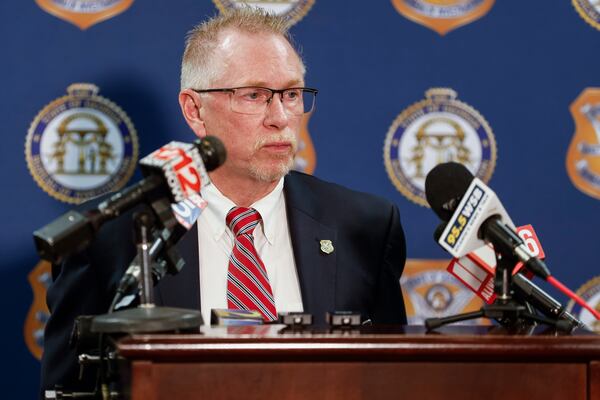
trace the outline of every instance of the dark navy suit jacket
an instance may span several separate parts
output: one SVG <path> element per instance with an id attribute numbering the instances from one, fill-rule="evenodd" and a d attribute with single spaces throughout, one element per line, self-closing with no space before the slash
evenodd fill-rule
<path id="1" fill-rule="evenodd" d="M 405 262 L 405 241 L 397 207 L 384 199 L 368 194 L 356 192 L 298 172 L 292 172 L 286 176 L 284 185 L 288 222 L 301 291 L 304 310 L 314 316 L 316 324 L 323 324 L 326 311 L 341 310 L 360 311 L 364 320 L 369 319 L 375 324 L 406 324 L 405 311 L 399 281 Z M 96 376 L 84 376 L 82 382 L 77 379 L 78 370 L 76 349 L 68 344 L 74 319 L 79 315 L 98 315 L 107 311 L 121 276 L 135 255 L 131 219 L 132 212 L 104 226 L 99 236 L 88 250 L 71 258 L 61 265 L 53 266 L 53 282 L 48 291 L 47 300 L 51 315 L 46 327 L 42 372 L 42 391 L 61 383 L 65 389 L 90 390 Z M 157 305 L 200 309 L 197 229 L 192 229 L 177 245 L 186 265 L 178 275 L 165 277 L 155 288 Z M 321 251 L 320 240 L 331 240 L 335 250 L 328 255 Z M 86 207 L 95 207 L 96 201 Z"/>

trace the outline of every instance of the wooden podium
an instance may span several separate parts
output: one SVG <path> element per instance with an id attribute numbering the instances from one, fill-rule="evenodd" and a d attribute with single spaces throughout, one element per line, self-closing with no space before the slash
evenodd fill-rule
<path id="1" fill-rule="evenodd" d="M 561 336 L 539 330 L 516 334 L 507 333 L 498 327 L 446 327 L 434 333 L 426 333 L 422 327 L 392 327 L 381 329 L 342 330 L 280 331 L 283 326 L 252 326 L 248 327 L 211 328 L 194 335 L 134 335 L 119 341 L 118 351 L 130 364 L 130 382 L 131 398 L 135 400 L 176 399 L 365 399 L 518 400 L 600 400 L 600 336 L 589 333 L 579 333 Z"/>

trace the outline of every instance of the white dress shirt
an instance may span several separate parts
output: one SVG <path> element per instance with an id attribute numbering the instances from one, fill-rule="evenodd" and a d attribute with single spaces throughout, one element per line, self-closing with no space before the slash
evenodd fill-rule
<path id="1" fill-rule="evenodd" d="M 288 226 L 282 178 L 271 193 L 250 206 L 260 213 L 262 220 L 254 230 L 254 243 L 257 251 L 266 268 L 278 312 L 303 311 L 300 288 Z M 233 202 L 222 194 L 215 185 L 211 184 L 203 188 L 201 194 L 208 204 L 198 219 L 198 235 L 200 294 L 202 316 L 206 325 L 210 325 L 210 313 L 212 309 L 226 309 L 227 275 L 229 259 L 234 242 L 234 235 L 224 221 L 230 209 L 236 206 Z"/>

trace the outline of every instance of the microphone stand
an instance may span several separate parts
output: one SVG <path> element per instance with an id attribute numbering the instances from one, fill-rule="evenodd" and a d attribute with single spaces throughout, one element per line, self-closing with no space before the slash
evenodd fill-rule
<path id="1" fill-rule="evenodd" d="M 576 327 L 569 321 L 561 319 L 553 319 L 537 314 L 530 304 L 524 300 L 522 303 L 513 298 L 513 294 L 511 290 L 512 274 L 513 268 L 518 261 L 509 251 L 503 250 L 501 246 L 497 246 L 500 250 L 496 250 L 496 267 L 494 279 L 494 290 L 497 296 L 493 304 L 489 305 L 485 305 L 477 311 L 465 313 L 439 318 L 429 318 L 425 320 L 425 325 L 428 331 L 433 330 L 444 325 L 452 323 L 480 318 L 494 319 L 504 326 L 511 328 L 517 328 L 523 325 L 532 325 L 538 323 L 546 324 L 555 328 L 556 330 L 564 332 L 570 332 Z"/>
<path id="2" fill-rule="evenodd" d="M 176 274 L 184 266 L 184 262 L 173 246 L 182 233 L 171 213 L 166 200 L 159 200 L 152 204 L 152 208 L 158 216 L 163 226 L 160 230 L 155 224 L 153 213 L 147 210 L 134 214 L 134 224 L 136 235 L 137 255 L 131 264 L 139 267 L 139 273 L 122 280 L 107 313 L 92 317 L 88 332 L 97 333 L 98 347 L 98 366 L 96 387 L 93 392 L 66 392 L 59 388 L 53 392 L 59 398 L 75 397 L 88 398 L 101 398 L 105 400 L 121 398 L 121 393 L 117 379 L 119 367 L 115 364 L 116 356 L 111 349 L 114 344 L 110 335 L 117 337 L 122 334 L 159 332 L 198 331 L 203 322 L 200 311 L 177 308 L 156 306 L 153 297 L 153 270 L 157 275 L 157 281 L 167 273 Z M 140 303 L 137 307 L 113 312 L 115 306 L 126 291 L 139 285 L 140 289 Z"/>
<path id="3" fill-rule="evenodd" d="M 91 331 L 99 333 L 141 333 L 184 330 L 198 328 L 202 323 L 202 317 L 200 311 L 177 308 L 156 306 L 153 299 L 152 262 L 150 250 L 151 246 L 150 237 L 150 232 L 153 226 L 153 219 L 150 213 L 146 211 L 134 214 L 137 237 L 138 260 L 140 260 L 141 274 L 141 298 L 139 307 L 112 312 L 94 317 L 91 324 Z"/>

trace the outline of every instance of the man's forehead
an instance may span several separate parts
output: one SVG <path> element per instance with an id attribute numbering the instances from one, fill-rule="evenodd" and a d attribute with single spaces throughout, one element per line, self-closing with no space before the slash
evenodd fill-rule
<path id="1" fill-rule="evenodd" d="M 278 34 L 270 32 L 253 33 L 230 29 L 221 33 L 218 39 L 218 44 L 213 54 L 216 62 L 220 64 L 220 80 L 230 81 L 233 77 L 236 82 L 245 86 L 268 86 L 274 76 L 287 83 L 279 82 L 277 86 L 288 87 L 302 85 L 304 81 L 302 63 L 297 53 L 285 38 Z M 262 78 L 268 79 L 263 82 Z"/>
<path id="2" fill-rule="evenodd" d="M 261 48 L 272 47 L 272 49 L 283 54 L 290 53 L 297 55 L 295 51 L 285 37 L 279 34 L 272 32 L 250 32 L 229 28 L 220 32 L 216 48 L 225 54 L 229 54 L 242 51 L 251 48 Z"/>

